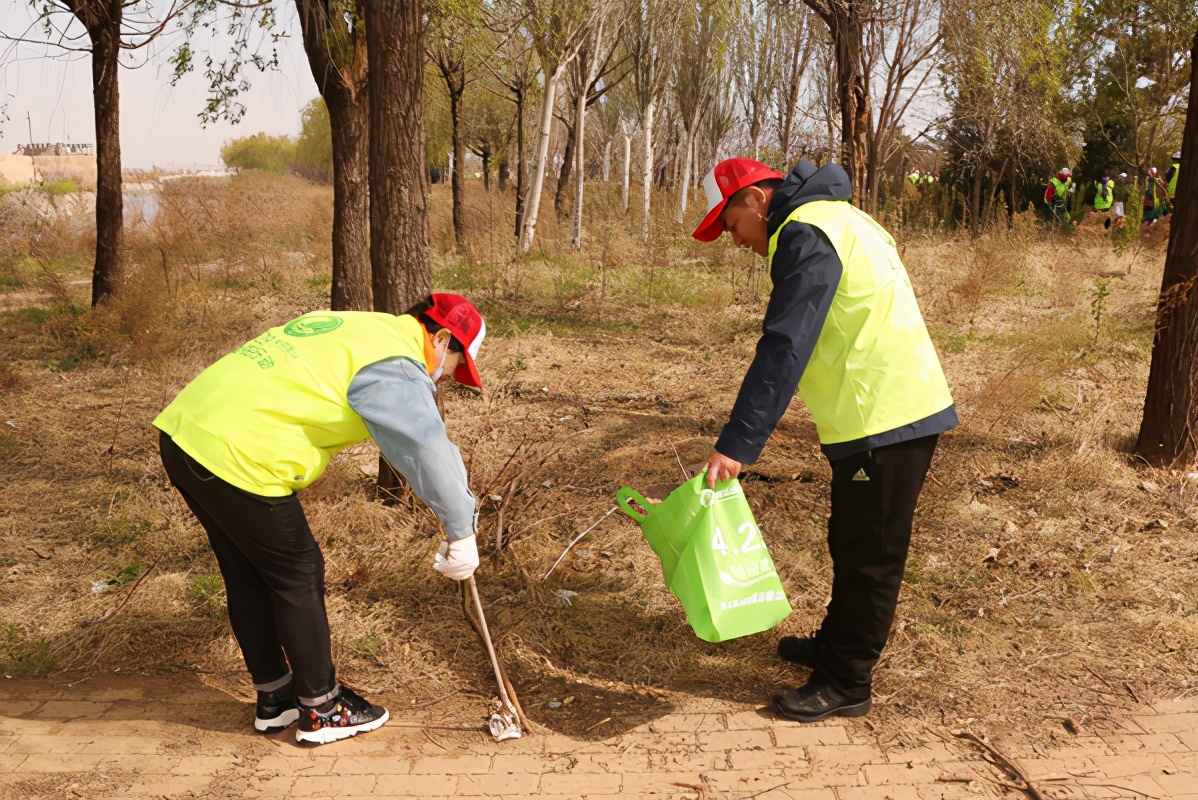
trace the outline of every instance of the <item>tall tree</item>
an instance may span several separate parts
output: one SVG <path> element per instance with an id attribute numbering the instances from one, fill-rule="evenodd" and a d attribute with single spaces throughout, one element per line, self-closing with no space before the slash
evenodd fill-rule
<path id="1" fill-rule="evenodd" d="M 777 73 L 773 45 L 784 33 L 773 34 L 771 10 L 778 5 L 772 0 L 746 0 L 740 8 L 740 16 L 732 27 L 732 48 L 736 67 L 733 74 L 736 90 L 749 140 L 749 154 L 755 159 L 760 159 L 760 146 L 762 131 L 777 82 Z"/>
<path id="2" fill-rule="evenodd" d="M 650 235 L 651 209 L 651 193 L 654 169 L 654 127 L 656 110 L 669 80 L 672 49 L 668 32 L 674 20 L 672 15 L 676 7 L 662 0 L 629 0 L 631 7 L 626 28 L 626 47 L 632 60 L 632 85 L 643 141 L 642 181 L 643 199 L 642 241 L 648 243 Z"/>
<path id="3" fill-rule="evenodd" d="M 465 158 L 462 117 L 462 102 L 468 84 L 474 77 L 472 69 L 467 66 L 476 45 L 474 33 L 481 26 L 481 10 L 475 0 L 429 0 L 428 26 L 426 34 L 428 56 L 445 82 L 449 104 L 451 131 L 451 195 L 452 221 L 455 243 L 460 246 L 464 239 L 463 201 Z"/>
<path id="4" fill-rule="evenodd" d="M 516 187 L 514 236 L 519 243 L 522 230 L 527 190 L 525 143 L 527 102 L 535 97 L 535 70 L 533 57 L 534 47 L 524 23 L 526 12 L 518 2 L 497 3 L 490 17 L 490 28 L 499 38 L 499 47 L 484 63 L 495 79 L 506 88 L 515 107 L 515 153 Z"/>
<path id="5" fill-rule="evenodd" d="M 38 10 L 37 25 L 43 29 L 49 46 L 69 52 L 86 52 L 90 54 L 92 79 L 97 173 L 95 258 L 93 267 L 91 305 L 95 307 L 115 292 L 122 267 L 123 231 L 122 164 L 120 142 L 120 106 L 119 75 L 121 51 L 144 48 L 185 11 L 189 0 L 176 0 L 164 5 L 141 0 L 29 0 Z M 75 47 L 79 35 L 70 29 L 75 22 L 83 26 L 88 44 Z M 23 35 L 0 31 L 0 38 L 12 41 L 28 41 Z M 59 17 L 65 17 L 68 21 L 60 26 Z"/>
<path id="6" fill-rule="evenodd" d="M 549 160 L 549 146 L 558 86 L 567 68 L 585 41 L 592 19 L 593 4 L 599 0 L 584 2 L 577 0 L 522 0 L 527 11 L 526 24 L 540 60 L 544 86 L 534 177 L 529 189 L 519 246 L 521 252 L 529 252 L 534 241 L 542 191 Z"/>
<path id="7" fill-rule="evenodd" d="M 369 79 L 369 155 L 370 229 L 373 297 L 374 310 L 399 314 L 430 293 L 433 284 L 429 258 L 428 195 L 423 123 L 424 25 L 422 0 L 374 0 L 366 5 L 366 26 Z"/>
<path id="8" fill-rule="evenodd" d="M 795 149 L 795 138 L 801 89 L 815 47 L 816 37 L 811 12 L 798 4 L 775 3 L 769 8 L 767 16 L 769 29 L 767 49 L 771 52 L 776 63 L 770 67 L 775 72 L 776 98 L 772 104 L 778 138 L 779 166 L 785 169 L 790 166 Z"/>
<path id="9" fill-rule="evenodd" d="M 587 58 L 583 59 L 581 53 L 575 64 L 585 64 L 585 71 L 579 71 L 579 90 L 575 104 L 573 137 L 576 141 L 575 148 L 577 164 L 576 193 L 573 221 L 572 243 L 575 248 L 581 248 L 583 233 L 583 209 L 586 173 L 585 168 L 586 145 L 585 128 L 587 106 L 604 95 L 609 86 L 597 91 L 596 87 L 604 72 L 604 66 L 610 64 L 611 56 L 615 51 L 615 38 L 607 39 L 607 26 L 613 3 L 601 1 L 601 5 L 596 10 L 593 26 L 589 39 Z M 607 55 L 602 54 L 606 46 Z M 559 195 L 562 186 L 559 182 Z"/>
<path id="10" fill-rule="evenodd" d="M 1192 101 L 1188 108 L 1182 146 L 1183 157 L 1178 181 L 1161 293 L 1158 304 L 1155 336 L 1143 418 L 1134 451 L 1151 463 L 1159 465 L 1183 464 L 1198 458 L 1198 156 L 1198 109 Z M 1191 55 L 1190 98 L 1198 96 L 1198 35 L 1194 37 Z"/>
<path id="11" fill-rule="evenodd" d="M 683 130 L 682 153 L 680 162 L 681 184 L 674 222 L 681 224 L 688 205 L 690 185 L 695 158 L 695 143 L 703 115 L 708 112 L 714 94 L 722 88 L 716 85 L 724 55 L 726 14 L 730 9 L 724 0 L 702 0 L 687 5 L 681 13 L 681 27 L 679 39 L 679 56 L 675 61 L 675 100 Z"/>
<path id="12" fill-rule="evenodd" d="M 328 109 L 332 140 L 333 187 L 332 267 L 331 308 L 339 310 L 367 310 L 371 308 L 371 291 L 368 181 L 369 123 L 368 62 L 363 0 L 296 0 L 305 51 L 318 89 Z"/>

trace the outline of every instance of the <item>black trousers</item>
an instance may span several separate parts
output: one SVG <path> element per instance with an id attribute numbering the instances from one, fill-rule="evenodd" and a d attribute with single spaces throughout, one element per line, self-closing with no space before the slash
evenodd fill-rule
<path id="1" fill-rule="evenodd" d="M 317 705 L 335 692 L 336 684 L 324 598 L 324 559 L 295 494 L 284 497 L 264 497 L 248 493 L 218 478 L 182 450 L 166 433 L 160 434 L 160 453 L 168 476 L 207 533 L 225 583 L 229 620 L 255 687 L 269 687 L 293 672 L 295 696 L 308 705 Z"/>
<path id="2" fill-rule="evenodd" d="M 833 565 L 832 597 L 818 636 L 818 675 L 853 695 L 869 695 L 872 671 L 888 638 L 894 618 L 910 542 L 914 512 L 938 439 L 938 434 L 875 449 L 832 462 L 831 514 L 828 529 L 828 543 Z"/>

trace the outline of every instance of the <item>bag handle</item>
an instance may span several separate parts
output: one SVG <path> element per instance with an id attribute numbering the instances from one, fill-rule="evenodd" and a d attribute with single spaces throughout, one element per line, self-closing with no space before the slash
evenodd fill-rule
<path id="1" fill-rule="evenodd" d="M 618 507 L 626 514 L 639 523 L 646 521 L 649 517 L 650 504 L 640 492 L 626 486 L 618 490 L 616 497 Z"/>

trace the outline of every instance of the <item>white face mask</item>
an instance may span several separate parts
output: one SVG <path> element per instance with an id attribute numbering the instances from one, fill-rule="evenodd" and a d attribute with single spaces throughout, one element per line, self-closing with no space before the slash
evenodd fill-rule
<path id="1" fill-rule="evenodd" d="M 445 363 L 449 353 L 448 346 L 446 346 L 441 358 L 440 362 L 431 376 L 431 380 L 435 383 L 442 377 Z"/>

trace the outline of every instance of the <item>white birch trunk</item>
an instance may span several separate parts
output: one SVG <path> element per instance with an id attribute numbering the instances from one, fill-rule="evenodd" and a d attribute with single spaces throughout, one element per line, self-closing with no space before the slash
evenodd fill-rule
<path id="1" fill-rule="evenodd" d="M 631 136 L 624 134 L 624 154 L 622 184 L 622 208 L 623 212 L 627 213 L 630 203 L 630 171 L 631 149 Z"/>
<path id="2" fill-rule="evenodd" d="M 651 194 L 654 163 L 653 142 L 653 121 L 655 109 L 655 100 L 651 100 L 646 106 L 642 123 L 644 142 L 643 185 L 643 214 L 642 239 L 645 243 L 649 243 L 650 233 Z"/>
<path id="3" fill-rule="evenodd" d="M 688 195 L 693 164 L 693 158 L 695 137 L 687 131 L 684 152 L 684 159 L 682 173 L 682 182 L 679 200 L 675 215 L 675 222 L 681 224 L 684 220 L 685 212 L 688 206 Z"/>
<path id="4" fill-rule="evenodd" d="M 605 184 L 610 183 L 610 160 L 612 144 L 611 140 L 608 140 L 605 145 L 602 168 L 602 179 Z"/>
<path id="5" fill-rule="evenodd" d="M 529 252 L 535 235 L 535 229 L 547 165 L 557 83 L 565 68 L 565 64 L 561 64 L 551 76 L 546 72 L 546 84 L 538 144 L 536 170 L 526 203 L 523 229 L 520 244 L 520 252 L 525 253 Z"/>

